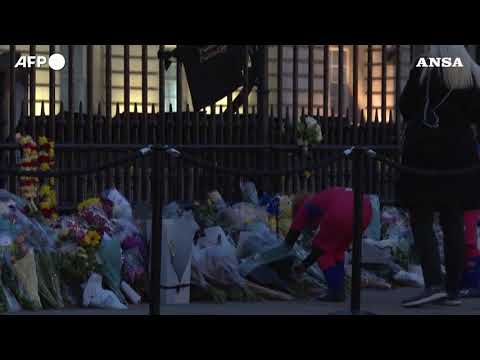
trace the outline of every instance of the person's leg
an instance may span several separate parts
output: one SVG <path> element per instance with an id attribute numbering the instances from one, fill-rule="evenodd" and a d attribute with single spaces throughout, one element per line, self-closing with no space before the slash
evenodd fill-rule
<path id="1" fill-rule="evenodd" d="M 443 279 L 441 271 L 441 262 L 436 239 L 433 232 L 433 209 L 425 208 L 410 209 L 410 220 L 415 243 L 415 247 L 421 263 L 425 284 L 425 289 L 422 293 L 411 298 L 403 301 L 402 305 L 406 307 L 412 307 L 419 306 L 437 301 L 446 298 L 447 294 L 444 290 Z"/>
<path id="2" fill-rule="evenodd" d="M 311 246 L 322 250 L 323 254 L 316 260 L 325 277 L 328 288 L 328 292 L 325 296 L 318 298 L 318 300 L 335 302 L 344 301 L 345 296 L 344 287 L 344 276 L 343 260 L 340 267 L 339 262 L 339 247 L 343 247 L 344 249 L 342 253 L 342 259 L 345 250 L 344 245 L 344 240 L 342 234 L 333 221 L 330 221 L 330 217 L 326 217 L 320 225 L 320 231 L 314 239 Z"/>
<path id="3" fill-rule="evenodd" d="M 426 289 L 435 286 L 441 286 L 443 283 L 443 277 L 441 271 L 441 264 L 440 255 L 438 250 L 437 241 L 433 231 L 433 209 L 427 208 L 418 208 L 414 209 L 410 209 L 410 221 L 414 238 L 415 247 L 420 260 Z"/>
<path id="4" fill-rule="evenodd" d="M 465 238 L 464 227 L 464 215 L 462 210 L 458 207 L 448 207 L 440 211 L 440 221 L 444 235 L 444 244 L 445 264 L 447 276 L 446 277 L 446 289 L 449 297 L 458 297 L 461 285 L 462 276 L 464 271 Z"/>

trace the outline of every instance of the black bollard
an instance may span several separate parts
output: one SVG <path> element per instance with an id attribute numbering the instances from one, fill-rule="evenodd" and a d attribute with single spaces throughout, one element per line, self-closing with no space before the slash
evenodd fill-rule
<path id="1" fill-rule="evenodd" d="M 373 315 L 372 313 L 361 311 L 361 270 L 362 248 L 362 239 L 363 233 L 362 229 L 363 217 L 363 199 L 364 195 L 363 184 L 363 168 L 362 164 L 363 156 L 363 150 L 359 148 L 354 148 L 352 154 L 352 184 L 354 196 L 353 232 L 352 261 L 351 295 L 350 311 L 333 313 L 336 315 Z"/>
<path id="2" fill-rule="evenodd" d="M 152 237 L 150 246 L 151 250 L 150 255 L 150 315 L 160 315 L 160 293 L 162 245 L 162 233 L 163 229 L 162 212 L 164 199 L 163 198 L 164 192 L 163 181 L 163 177 L 160 173 L 163 168 L 161 161 L 161 154 L 159 150 L 154 150 L 152 156 L 152 174 L 151 178 L 152 200 Z"/>

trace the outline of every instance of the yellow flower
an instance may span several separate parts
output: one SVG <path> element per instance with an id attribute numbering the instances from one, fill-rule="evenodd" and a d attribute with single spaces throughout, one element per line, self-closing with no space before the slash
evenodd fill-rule
<path id="1" fill-rule="evenodd" d="M 51 168 L 50 167 L 48 163 L 44 163 L 40 164 L 40 170 L 43 171 L 47 171 Z"/>
<path id="2" fill-rule="evenodd" d="M 40 202 L 39 207 L 40 205 L 40 209 L 50 209 L 50 205 L 49 202 L 45 201 L 41 201 L 43 202 Z"/>
<path id="3" fill-rule="evenodd" d="M 100 242 L 100 236 L 97 231 L 91 230 L 89 230 L 82 240 L 81 242 L 83 245 L 90 246 L 97 246 Z"/>
<path id="4" fill-rule="evenodd" d="M 51 189 L 49 185 L 42 185 L 40 189 L 40 196 L 46 196 L 50 195 L 51 191 Z"/>
<path id="5" fill-rule="evenodd" d="M 90 198 L 85 200 L 78 205 L 78 210 L 80 211 L 94 205 L 100 205 L 101 203 L 100 199 L 98 198 Z"/>
<path id="6" fill-rule="evenodd" d="M 38 144 L 40 145 L 44 145 L 44 144 L 48 143 L 48 141 L 46 137 L 44 136 L 40 136 L 38 140 Z"/>

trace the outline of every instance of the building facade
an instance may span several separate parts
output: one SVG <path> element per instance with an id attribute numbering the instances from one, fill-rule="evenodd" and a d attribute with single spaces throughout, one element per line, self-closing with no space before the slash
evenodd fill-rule
<path id="1" fill-rule="evenodd" d="M 353 45 L 329 45 L 328 52 L 329 56 L 328 67 L 324 62 L 324 45 L 313 45 L 313 103 L 314 113 L 318 107 L 323 110 L 325 69 L 328 68 L 328 101 L 329 115 L 337 116 L 339 111 L 345 113 L 353 108 Z M 396 57 L 391 55 L 395 46 L 372 45 L 371 88 L 371 102 L 373 111 L 382 108 L 382 93 L 386 94 L 385 103 L 387 113 L 395 108 Z M 282 68 L 282 76 L 278 77 L 278 46 L 268 46 L 268 73 L 269 103 L 277 113 L 279 78 L 282 84 L 283 117 L 287 108 L 291 109 L 294 104 L 293 67 L 294 45 L 283 45 Z M 165 87 L 165 111 L 176 111 L 179 106 L 184 110 L 191 102 L 184 72 L 181 79 L 177 79 L 176 63 L 173 63 L 166 72 Z M 115 116 L 117 109 L 124 112 L 124 68 L 124 45 L 112 45 L 112 116 Z M 130 112 L 134 110 L 135 104 L 141 112 L 142 96 L 142 68 L 141 45 L 129 45 Z M 86 104 L 87 74 L 87 58 L 85 45 L 75 45 L 73 64 L 74 104 L 76 112 L 80 103 Z M 100 104 L 101 111 L 105 112 L 106 102 L 105 45 L 94 45 L 93 50 L 93 104 Z M 299 108 L 308 107 L 309 83 L 309 45 L 296 45 L 298 73 L 297 82 L 297 100 Z M 148 112 L 159 109 L 159 74 L 158 45 L 148 45 Z M 368 45 L 359 45 L 358 72 L 358 110 L 366 109 L 368 102 Z M 50 113 L 49 102 L 49 73 L 47 65 L 36 70 L 36 93 L 35 114 L 40 115 L 43 101 L 46 116 Z M 68 66 L 55 74 L 55 112 L 60 111 L 60 102 L 68 111 Z M 400 89 L 404 86 L 413 58 L 422 51 L 422 46 L 400 45 Z M 19 86 L 16 92 L 17 112 L 19 115 L 22 101 L 26 102 L 28 108 L 28 90 Z M 8 84 L 3 84 L 2 109 L 2 118 L 8 117 L 8 95 L 6 91 Z M 181 80 L 184 95 L 182 104 L 177 104 L 177 80 Z M 68 45 L 56 45 L 55 50 L 63 55 L 69 64 Z M 36 45 L 36 55 L 49 55 L 49 45 Z M 23 55 L 29 55 L 30 45 L 16 45 L 16 51 Z M 256 106 L 255 89 L 249 99 L 249 105 Z M 0 53 L 8 54 L 9 45 L 0 45 Z M 343 51 L 343 67 L 339 67 L 339 48 Z M 339 92 L 343 94 L 343 108 L 339 109 Z M 223 99 L 216 105 L 226 105 L 227 100 Z M 469 44 L 469 49 L 474 53 L 476 47 Z M 176 45 L 166 45 L 166 49 L 173 49 Z M 387 66 L 382 66 L 382 58 L 385 60 Z M 5 75 L 0 81 L 6 82 Z M 386 52 L 383 57 L 382 50 Z"/>

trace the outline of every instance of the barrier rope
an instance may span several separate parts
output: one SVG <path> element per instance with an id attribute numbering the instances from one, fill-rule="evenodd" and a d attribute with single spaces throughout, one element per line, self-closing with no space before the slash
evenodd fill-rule
<path id="1" fill-rule="evenodd" d="M 410 167 L 397 163 L 385 156 L 379 154 L 372 150 L 366 150 L 366 153 L 369 157 L 378 162 L 383 162 L 396 169 L 402 172 L 424 176 L 447 176 L 464 175 L 474 173 L 480 171 L 480 164 L 476 165 L 466 168 L 446 170 L 439 170 L 423 169 Z"/>
<path id="2" fill-rule="evenodd" d="M 172 155 L 178 159 L 182 158 L 187 162 L 191 164 L 205 169 L 209 169 L 226 174 L 240 176 L 264 176 L 287 175 L 305 172 L 311 170 L 319 170 L 340 159 L 345 156 L 349 156 L 354 148 L 350 148 L 340 153 L 328 158 L 312 164 L 302 167 L 296 167 L 284 170 L 266 170 L 262 171 L 256 170 L 244 170 L 233 168 L 222 167 L 218 165 L 218 163 L 197 159 L 190 155 L 183 152 L 181 153 L 174 149 L 166 150 Z"/>
<path id="3" fill-rule="evenodd" d="M 152 146 L 147 146 L 137 151 L 133 154 L 125 156 L 119 159 L 110 161 L 97 166 L 84 169 L 55 170 L 46 172 L 42 171 L 30 171 L 14 169 L 0 169 L 0 174 L 5 175 L 26 176 L 42 178 L 49 177 L 55 177 L 76 176 L 87 175 L 91 173 L 99 172 L 122 165 L 128 164 L 138 159 L 146 156 L 152 154 Z"/>

